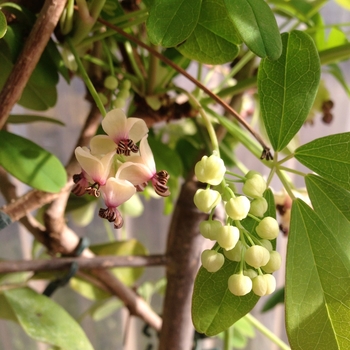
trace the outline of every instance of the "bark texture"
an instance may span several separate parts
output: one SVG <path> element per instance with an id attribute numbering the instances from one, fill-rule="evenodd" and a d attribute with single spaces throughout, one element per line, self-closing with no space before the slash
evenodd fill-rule
<path id="1" fill-rule="evenodd" d="M 167 250 L 167 286 L 163 309 L 163 326 L 161 331 L 159 347 L 160 350 L 192 350 L 194 330 L 191 317 L 191 301 L 194 281 L 199 265 L 200 256 L 204 242 L 204 238 L 199 234 L 199 223 L 207 218 L 207 214 L 202 213 L 198 211 L 193 202 L 193 197 L 198 187 L 196 182 L 189 180 L 184 183 L 173 215 L 168 237 Z"/>

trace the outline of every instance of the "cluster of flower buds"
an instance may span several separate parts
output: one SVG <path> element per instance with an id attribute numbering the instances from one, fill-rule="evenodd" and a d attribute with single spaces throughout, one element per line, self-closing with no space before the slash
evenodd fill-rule
<path id="1" fill-rule="evenodd" d="M 230 276 L 228 280 L 228 288 L 235 296 L 242 296 L 252 291 L 257 295 L 261 296 L 270 294 L 276 289 L 276 282 L 272 273 L 281 267 L 281 255 L 273 249 L 272 241 L 279 235 L 279 225 L 273 217 L 264 216 L 268 208 L 268 203 L 263 196 L 267 186 L 265 181 L 259 172 L 249 171 L 244 177 L 240 177 L 239 181 L 244 183 L 242 189 L 243 195 L 238 195 L 232 190 L 229 181 L 224 179 L 226 168 L 223 161 L 215 151 L 210 157 L 205 156 L 195 165 L 195 175 L 199 181 L 207 184 L 206 189 L 198 189 L 194 197 L 194 203 L 199 210 L 205 213 L 210 213 L 209 219 L 200 223 L 199 231 L 205 238 L 218 242 L 212 250 L 204 250 L 201 256 L 202 266 L 210 272 L 216 272 L 223 266 L 226 259 L 240 263 L 239 272 Z M 212 219 L 215 208 L 222 200 L 225 204 L 226 221 L 224 226 L 220 221 Z M 242 222 L 248 216 L 257 221 L 254 233 L 246 231 Z M 212 186 L 216 186 L 213 190 Z"/>
<path id="2" fill-rule="evenodd" d="M 169 176 L 165 170 L 157 172 L 153 155 L 148 143 L 148 129 L 145 122 L 141 119 L 135 118 L 127 118 L 122 109 L 114 109 L 107 113 L 102 122 L 102 127 L 107 135 L 95 135 L 90 142 L 90 147 L 76 147 L 75 154 L 82 169 L 81 173 L 73 176 L 75 185 L 71 191 L 78 196 L 87 193 L 96 197 L 102 196 L 106 209 L 101 208 L 99 212 L 100 217 L 104 218 L 114 223 L 115 229 L 123 226 L 123 219 L 117 208 L 123 203 L 128 200 L 138 191 L 143 191 L 147 184 L 151 182 L 157 194 L 164 197 L 170 194 L 167 184 Z"/>
<path id="3" fill-rule="evenodd" d="M 127 79 L 124 79 L 120 84 L 118 80 L 114 75 L 110 75 L 105 78 L 104 83 L 104 87 L 108 90 L 104 93 L 100 92 L 99 97 L 105 106 L 108 102 L 109 98 L 106 96 L 110 96 L 110 100 L 114 108 L 121 108 L 125 106 L 126 102 L 130 95 L 131 82 Z"/>

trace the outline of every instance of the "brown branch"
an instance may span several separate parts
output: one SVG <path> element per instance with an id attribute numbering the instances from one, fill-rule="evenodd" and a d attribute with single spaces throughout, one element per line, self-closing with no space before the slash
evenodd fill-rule
<path id="1" fill-rule="evenodd" d="M 129 40 L 144 48 L 148 51 L 153 55 L 161 60 L 170 66 L 196 85 L 203 91 L 208 94 L 211 98 L 219 104 L 228 112 L 234 116 L 238 121 L 241 124 L 253 135 L 263 148 L 263 154 L 265 153 L 267 159 L 272 159 L 272 155 L 270 153 L 270 149 L 265 142 L 258 133 L 253 130 L 249 124 L 228 104 L 199 81 L 188 73 L 188 72 L 163 55 L 152 47 L 146 44 L 139 39 L 125 32 L 125 31 L 118 27 L 99 17 L 99 22 L 114 30 Z"/>
<path id="2" fill-rule="evenodd" d="M 53 31 L 57 24 L 65 5 L 66 0 L 46 0 L 21 53 L 20 54 L 15 65 L 8 78 L 0 94 L 0 130 L 4 125 L 12 108 L 16 102 L 20 99 L 21 95 L 49 40 Z"/>
<path id="3" fill-rule="evenodd" d="M 77 257 L 71 257 L 55 258 L 48 260 L 28 260 L 6 261 L 0 261 L 0 273 L 9 273 L 27 271 L 48 271 L 68 269 L 74 261 L 78 264 L 80 269 L 105 269 L 115 267 L 134 267 L 157 266 L 165 265 L 166 259 L 164 255 L 136 256 L 115 256 L 97 256 L 89 258 Z"/>
<path id="4" fill-rule="evenodd" d="M 188 350 L 192 349 L 193 341 L 193 334 L 194 330 L 191 318 L 191 302 L 194 280 L 199 267 L 200 256 L 205 240 L 199 233 L 199 226 L 200 222 L 207 218 L 207 214 L 201 213 L 195 206 L 193 202 L 193 197 L 197 189 L 197 183 L 192 180 L 187 180 L 183 186 L 175 208 L 170 227 L 167 245 L 167 267 L 166 271 L 167 281 L 167 285 L 163 309 L 163 325 L 160 337 L 159 350 Z"/>

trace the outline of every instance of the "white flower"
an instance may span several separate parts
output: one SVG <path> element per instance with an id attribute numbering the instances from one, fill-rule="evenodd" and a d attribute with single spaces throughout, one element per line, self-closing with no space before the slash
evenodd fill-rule
<path id="1" fill-rule="evenodd" d="M 147 140 L 148 136 L 143 137 L 140 143 L 140 156 L 131 156 L 128 161 L 121 165 L 118 171 L 116 176 L 121 179 L 124 179 L 129 181 L 140 190 L 143 190 L 148 181 L 151 181 L 154 188 L 157 194 L 161 196 L 168 196 L 170 193 L 168 188 L 166 185 L 169 176 L 167 172 L 163 170 L 164 171 L 157 172 L 155 163 L 152 151 L 149 145 Z"/>
<path id="2" fill-rule="evenodd" d="M 114 150 L 119 154 L 123 154 L 128 155 L 132 152 L 136 153 L 138 150 L 136 143 L 144 136 L 148 133 L 148 129 L 144 120 L 137 118 L 127 118 L 124 112 L 120 109 L 114 109 L 108 112 L 102 121 L 102 127 L 107 135 L 98 135 L 94 137 L 90 144 L 91 149 L 94 154 L 98 153 L 100 154 L 104 154 Z"/>
<path id="3" fill-rule="evenodd" d="M 213 153 L 210 157 L 204 155 L 201 160 L 195 166 L 195 174 L 198 180 L 198 181 L 212 185 L 219 185 L 222 181 L 226 171 L 226 168 L 222 159 L 215 154 L 217 153 Z"/>
<path id="4" fill-rule="evenodd" d="M 238 197 L 232 198 L 227 202 L 225 206 L 225 210 L 228 216 L 234 220 L 241 220 L 247 217 L 248 213 L 250 209 L 250 202 L 248 198 L 244 196 L 240 196 Z"/>

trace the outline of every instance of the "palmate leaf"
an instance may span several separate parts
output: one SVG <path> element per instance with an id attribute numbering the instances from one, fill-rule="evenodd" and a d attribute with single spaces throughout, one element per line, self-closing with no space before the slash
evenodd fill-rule
<path id="1" fill-rule="evenodd" d="M 0 153 L 0 165 L 15 177 L 24 183 L 32 187 L 43 191 L 57 193 L 66 183 L 67 175 L 62 163 L 52 154 L 31 141 L 17 135 L 1 130 L 0 131 L 0 138 L 1 142 Z"/>
<path id="2" fill-rule="evenodd" d="M 290 141 L 296 134 L 304 123 L 313 104 L 317 91 L 320 79 L 320 63 L 317 51 L 314 43 L 308 35 L 299 31 L 293 31 L 291 32 L 282 34 L 283 50 L 281 57 L 277 61 L 272 61 L 268 59 L 263 59 L 260 64 L 258 76 L 258 91 L 262 115 L 270 141 L 275 151 L 279 151 L 286 147 Z"/>
<path id="3" fill-rule="evenodd" d="M 323 177 L 331 182 L 348 190 L 350 190 L 350 183 L 349 179 L 350 169 L 350 154 L 349 150 L 350 142 L 350 133 L 342 133 L 340 134 L 336 134 L 316 139 L 308 143 L 303 145 L 295 150 L 295 157 L 298 161 Z"/>
<path id="4" fill-rule="evenodd" d="M 279 58 L 282 52 L 282 44 L 280 35 L 276 20 L 272 11 L 265 1 L 261 0 L 224 0 L 229 15 L 237 30 L 245 43 L 249 48 L 253 52 L 258 56 L 263 58 L 267 57 L 272 60 L 275 60 Z"/>
<path id="5" fill-rule="evenodd" d="M 185 0 L 154 0 L 149 10 L 149 16 L 146 25 L 149 37 L 151 42 L 156 45 L 160 45 L 164 47 L 173 47 L 185 41 L 191 34 L 198 22 L 202 0 L 193 0 L 189 1 Z"/>
<path id="6" fill-rule="evenodd" d="M 221 64 L 232 61 L 239 53 L 239 45 L 243 42 L 229 17 L 223 0 L 203 0 L 199 19 L 197 24 L 192 33 L 183 44 L 179 45 L 177 48 L 184 56 L 198 61 L 203 63 L 212 64 Z"/>
<path id="7" fill-rule="evenodd" d="M 309 350 L 350 349 L 349 333 L 350 313 L 350 261 L 334 234 L 313 210 L 300 199 L 296 199 L 293 203 L 287 254 L 286 281 L 286 320 L 288 337 L 293 350 Z"/>
<path id="8" fill-rule="evenodd" d="M 260 297 L 251 292 L 243 297 L 239 297 L 232 294 L 228 288 L 228 278 L 233 274 L 239 272 L 240 262 L 235 262 L 225 259 L 225 263 L 219 271 L 212 273 L 201 267 L 197 275 L 194 286 L 192 301 L 192 318 L 194 326 L 199 333 L 204 333 L 209 336 L 215 335 L 225 330 L 253 309 Z M 267 190 L 264 195 L 269 205 L 268 211 L 264 215 L 275 217 L 274 197 L 271 191 Z M 249 232 L 254 232 L 257 222 L 251 218 L 246 218 L 242 224 Z"/>
<path id="9" fill-rule="evenodd" d="M 3 315 L 0 311 L 1 316 L 13 320 L 15 317 L 26 333 L 31 337 L 36 340 L 54 345 L 63 349 L 78 350 L 93 350 L 92 345 L 79 325 L 63 308 L 49 298 L 37 293 L 29 288 L 18 288 L 4 291 L 2 297 L 0 297 L 2 307 L 3 309 L 3 303 L 7 303 L 4 306 L 8 312 Z"/>
<path id="10" fill-rule="evenodd" d="M 309 174 L 305 179 L 308 192 L 314 210 L 333 233 L 342 249 L 348 256 L 350 259 L 350 192 L 349 192 L 319 176 Z"/>

